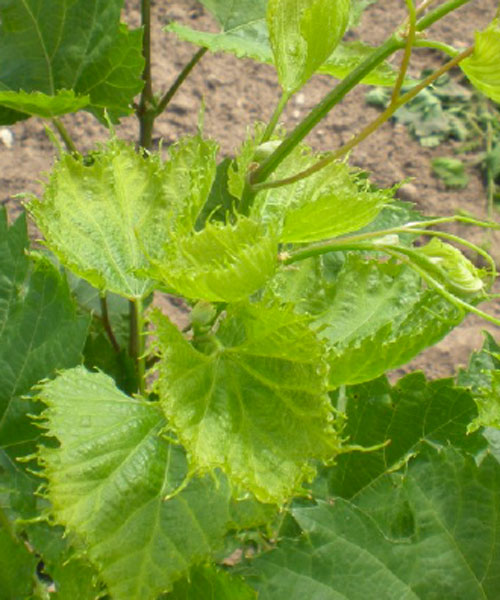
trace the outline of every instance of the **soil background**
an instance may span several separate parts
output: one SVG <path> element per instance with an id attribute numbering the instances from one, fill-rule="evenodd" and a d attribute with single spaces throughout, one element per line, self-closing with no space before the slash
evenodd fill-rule
<path id="1" fill-rule="evenodd" d="M 199 109 L 205 103 L 205 134 L 219 141 L 222 157 L 236 152 L 252 122 L 268 120 L 279 97 L 279 88 L 273 67 L 221 54 L 207 54 L 175 97 L 168 109 L 156 122 L 155 145 L 162 139 L 165 147 L 182 135 L 196 132 Z M 470 183 L 465 190 L 449 191 L 432 175 L 430 161 L 435 156 L 452 156 L 455 142 L 447 142 L 434 149 L 424 148 L 412 138 L 405 127 L 388 123 L 351 153 L 351 163 L 371 172 L 371 180 L 379 186 L 390 186 L 405 179 L 414 178 L 397 192 L 402 199 L 414 202 L 419 210 L 428 215 L 450 215 L 461 209 L 486 219 L 486 193 L 481 174 L 477 169 L 469 171 Z M 11 221 L 21 209 L 21 200 L 14 196 L 21 193 L 41 194 L 43 173 L 50 169 L 55 153 L 41 120 L 31 119 L 9 127 L 14 136 L 11 148 L 0 143 L 0 199 L 7 207 Z M 153 22 L 153 73 L 155 90 L 159 92 L 169 87 L 182 67 L 190 60 L 196 48 L 162 31 L 167 22 L 174 20 L 195 28 L 216 31 L 216 24 L 196 0 L 152 0 Z M 487 329 L 500 340 L 500 328 L 488 324 L 474 316 L 469 316 L 464 323 L 440 343 L 422 354 L 410 364 L 394 372 L 395 376 L 410 370 L 421 369 L 431 378 L 453 375 L 457 368 L 467 363 L 470 352 L 482 346 L 482 330 Z M 316 150 L 332 150 L 347 142 L 353 135 L 377 116 L 378 111 L 364 102 L 368 86 L 358 86 L 311 134 L 306 141 Z M 434 38 L 464 49 L 473 42 L 474 30 L 484 28 L 494 16 L 498 0 L 473 0 L 430 29 Z M 405 0 L 380 0 L 365 11 L 360 27 L 348 34 L 348 39 L 360 39 L 374 45 L 382 41 L 406 17 Z M 281 120 L 290 130 L 336 83 L 328 76 L 317 76 L 293 99 Z M 108 133 L 89 113 L 65 116 L 64 122 L 81 152 L 89 151 L 97 141 L 106 139 Z M 490 243 L 490 251 L 500 264 L 500 235 L 494 234 L 490 240 L 484 232 L 455 226 L 451 229 L 479 245 Z M 436 51 L 422 49 L 414 52 L 409 74 L 417 77 L 424 67 L 437 67 L 444 59 Z M 138 125 L 135 117 L 129 117 L 116 129 L 119 136 L 136 142 L 138 135 Z M 139 26 L 139 0 L 126 0 L 123 17 L 131 26 Z M 164 300 L 168 312 L 178 321 L 182 321 L 182 313 Z M 484 307 L 500 317 L 500 307 L 498 300 Z"/>

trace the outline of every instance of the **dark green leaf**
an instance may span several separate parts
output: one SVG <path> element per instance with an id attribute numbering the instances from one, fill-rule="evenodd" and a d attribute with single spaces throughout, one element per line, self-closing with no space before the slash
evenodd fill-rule
<path id="1" fill-rule="evenodd" d="M 81 104 L 90 96 L 89 109 L 102 116 L 102 108 L 108 108 L 114 118 L 130 113 L 130 105 L 134 96 L 140 92 L 143 84 L 141 77 L 143 62 L 141 54 L 142 31 L 129 32 L 125 26 L 120 26 L 119 21 L 123 0 L 71 0 L 2 0 L 0 7 L 1 26 L 0 33 L 0 57 L 3 65 L 8 65 L 0 78 L 1 91 L 20 92 L 40 92 L 53 98 L 44 100 L 39 96 L 36 104 L 31 105 L 31 113 L 47 117 L 47 103 L 61 107 L 61 94 L 68 94 L 62 90 L 73 90 Z M 8 124 L 26 116 L 25 106 L 11 110 L 12 102 L 7 101 L 0 111 L 0 123 Z M 65 111 L 78 109 L 74 103 L 67 103 Z"/>
<path id="2" fill-rule="evenodd" d="M 173 591 L 164 600 L 256 600 L 257 596 L 256 592 L 246 585 L 240 578 L 232 577 L 224 571 L 207 566 L 194 569 L 189 578 L 181 581 L 176 584 Z"/>
<path id="3" fill-rule="evenodd" d="M 32 594 L 34 584 L 37 560 L 35 556 L 29 552 L 24 543 L 11 532 L 4 528 L 0 521 L 0 598 L 7 600 L 23 600 Z"/>
<path id="4" fill-rule="evenodd" d="M 429 446 L 399 472 L 386 475 L 352 501 L 337 498 L 331 503 L 318 502 L 316 506 L 294 508 L 291 513 L 304 532 L 299 541 L 285 540 L 278 549 L 256 560 L 253 567 L 260 600 L 298 600 L 303 598 L 361 600 L 376 598 L 387 600 L 428 600 L 433 599 L 496 600 L 498 593 L 498 567 L 500 563 L 499 509 L 500 503 L 500 465 L 489 455 L 478 465 L 472 459 L 451 448 L 437 450 Z"/>
<path id="5" fill-rule="evenodd" d="M 374 447 L 389 440 L 388 446 L 368 453 L 351 453 L 340 456 L 335 466 L 324 468 L 313 487 L 315 494 L 325 499 L 338 496 L 349 499 L 360 493 L 379 478 L 389 473 L 419 450 L 421 443 L 425 441 L 431 444 L 449 445 L 466 450 L 472 454 L 479 454 L 487 444 L 479 434 L 467 435 L 468 426 L 478 413 L 470 392 L 463 388 L 456 388 L 451 379 L 427 382 L 423 374 L 414 373 L 403 378 L 392 387 L 385 377 L 361 385 L 349 387 L 339 394 L 338 405 L 346 414 L 346 425 L 343 433 L 350 443 L 365 447 Z"/>

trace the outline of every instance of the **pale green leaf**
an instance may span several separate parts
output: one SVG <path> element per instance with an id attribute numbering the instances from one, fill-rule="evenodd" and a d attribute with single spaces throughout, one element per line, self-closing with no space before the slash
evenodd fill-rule
<path id="1" fill-rule="evenodd" d="M 349 29 L 357 27 L 359 24 L 364 11 L 371 5 L 377 2 L 379 0 L 351 0 L 351 5 L 349 23 Z"/>
<path id="2" fill-rule="evenodd" d="M 229 489 L 224 480 L 209 477 L 192 479 L 184 489 L 167 500 L 166 496 L 176 491 L 188 473 L 183 451 L 161 436 L 167 424 L 158 404 L 127 396 L 118 390 L 110 378 L 100 373 L 91 373 L 80 367 L 62 373 L 58 378 L 40 387 L 39 398 L 48 406 L 44 413 L 47 434 L 56 438 L 60 445 L 54 448 L 41 446 L 38 454 L 47 479 L 46 494 L 51 503 L 51 513 L 55 522 L 62 525 L 96 566 L 112 597 L 117 600 L 155 600 L 159 593 L 169 591 L 176 580 L 186 575 L 191 565 L 206 559 L 221 542 L 229 519 Z"/>
<path id="3" fill-rule="evenodd" d="M 178 233 L 192 231 L 209 196 L 216 174 L 216 156 L 218 148 L 217 144 L 210 140 L 205 140 L 199 135 L 184 138 L 169 148 L 169 159 L 166 163 L 163 183 L 165 196 L 170 208 L 171 227 Z"/>
<path id="4" fill-rule="evenodd" d="M 206 48 L 214 53 L 219 52 L 229 53 L 241 58 L 250 58 L 263 63 L 274 64 L 274 57 L 269 41 L 269 35 L 265 17 L 267 0 L 261 0 L 254 2 L 238 2 L 230 4 L 224 1 L 202 2 L 215 17 L 221 26 L 222 32 L 216 33 L 196 30 L 172 21 L 165 29 L 183 40 Z M 357 41 L 338 44 L 332 53 L 319 68 L 318 72 L 328 74 L 339 79 L 343 79 L 373 52 L 374 48 Z M 375 85 L 393 85 L 398 74 L 388 62 L 384 61 L 364 77 L 361 83 Z"/>
<path id="5" fill-rule="evenodd" d="M 346 166 L 341 163 L 337 164 L 333 163 L 307 179 L 300 192 L 300 197 L 296 197 L 297 206 L 289 209 L 286 214 L 281 235 L 279 240 L 286 243 L 301 243 L 317 241 L 356 231 L 373 221 L 391 199 L 393 193 L 389 190 L 379 190 L 373 191 L 359 189 L 348 179 Z"/>
<path id="6" fill-rule="evenodd" d="M 484 31 L 476 32 L 474 50 L 473 54 L 459 63 L 460 66 L 474 87 L 496 102 L 500 102 L 500 71 L 498 67 L 500 60 L 500 19 L 495 19 Z"/>
<path id="7" fill-rule="evenodd" d="M 464 189 L 469 184 L 469 177 L 465 170 L 465 166 L 462 160 L 450 157 L 437 157 L 431 161 L 432 169 L 435 176 L 442 180 L 446 187 L 456 189 Z"/>
<path id="8" fill-rule="evenodd" d="M 92 2 L 85 0 L 23 0 L 3 0 L 0 6 L 0 57 L 3 65 L 8 65 L 0 77 L 0 90 L 14 92 L 39 92 L 55 98 L 49 102 L 56 103 L 60 90 L 73 90 L 77 96 L 90 97 L 88 109 L 102 116 L 102 108 L 108 108 L 114 118 L 131 112 L 130 104 L 143 85 L 141 75 L 144 63 L 141 53 L 142 31 L 129 32 L 125 26 L 120 26 L 119 21 L 123 0 L 96 0 Z M 5 108 L 0 109 L 0 123 L 8 124 L 26 116 L 20 109 L 12 110 Z M 13 107 L 7 102 L 6 107 Z"/>
<path id="9" fill-rule="evenodd" d="M 151 272 L 153 277 L 179 294 L 190 298 L 210 301 L 231 302 L 245 299 L 264 285 L 273 274 L 277 264 L 277 239 L 275 235 L 256 221 L 241 217 L 235 224 L 208 223 L 204 229 L 186 236 L 177 236 L 164 246 L 161 260 L 153 261 Z"/>
<path id="10" fill-rule="evenodd" d="M 68 113 L 75 112 L 84 108 L 89 104 L 90 100 L 88 96 L 76 96 L 73 91 L 61 90 L 52 95 L 48 95 L 40 92 L 35 92 L 27 93 L 23 91 L 0 91 L 0 105 L 7 108 L 18 111 L 30 116 L 36 116 L 48 119 Z"/>
<path id="11" fill-rule="evenodd" d="M 173 591 L 164 600 L 256 600 L 257 596 L 256 592 L 246 585 L 243 580 L 237 577 L 233 577 L 224 571 L 206 566 L 194 569 L 190 574 L 189 579 L 183 580 L 176 584 Z"/>
<path id="12" fill-rule="evenodd" d="M 267 11 L 267 21 L 270 39 L 280 83 L 286 95 L 290 95 L 303 86 L 332 53 L 344 34 L 348 22 L 350 9 L 350 0 L 268 0 Z"/>
<path id="13" fill-rule="evenodd" d="M 80 157 L 65 154 L 53 169 L 42 200 L 34 199 L 28 207 L 45 238 L 47 246 L 57 255 L 61 263 L 99 289 L 105 289 L 129 298 L 144 297 L 152 290 L 153 282 L 137 272 L 146 268 L 149 263 L 148 257 L 154 256 L 168 237 L 171 209 L 164 192 L 163 170 L 158 157 L 152 156 L 146 159 L 124 142 L 114 139 L 100 151 L 92 155 L 90 164 Z"/>
<path id="14" fill-rule="evenodd" d="M 330 385 L 335 388 L 341 385 L 350 385 L 376 378 L 388 370 L 404 364 L 424 349 L 440 340 L 463 319 L 464 314 L 434 292 L 423 289 L 419 277 L 408 268 L 388 262 L 384 263 L 373 259 L 364 259 L 358 254 L 350 253 L 345 260 L 342 254 L 307 260 L 283 270 L 270 282 L 268 289 L 272 294 L 286 302 L 292 302 L 298 311 L 310 315 L 312 328 L 322 337 L 331 348 L 330 369 Z"/>
<path id="15" fill-rule="evenodd" d="M 394 189 L 375 189 L 364 179 L 342 162 L 333 162 L 319 171 L 293 184 L 258 192 L 251 209 L 251 215 L 265 222 L 274 222 L 280 229 L 280 242 L 290 243 L 310 242 L 338 236 L 363 228 L 375 219 L 382 209 L 393 200 Z M 242 192 L 245 178 L 259 144 L 260 129 L 256 129 L 254 135 L 250 135 L 244 143 L 230 173 L 230 189 L 234 196 Z M 283 179 L 302 171 L 316 163 L 321 157 L 313 154 L 308 147 L 299 146 L 277 168 L 270 181 Z"/>
<path id="16" fill-rule="evenodd" d="M 343 79 L 364 61 L 377 49 L 360 41 L 354 41 L 352 42 L 340 42 L 326 61 L 319 68 L 317 72 L 330 75 L 337 79 Z M 396 82 L 397 76 L 397 72 L 389 62 L 383 61 L 372 70 L 362 79 L 361 83 L 369 85 L 384 86 L 392 86 Z"/>
<path id="17" fill-rule="evenodd" d="M 315 506 L 297 507 L 290 511 L 304 533 L 299 540 L 285 540 L 278 549 L 258 558 L 252 565 L 260 600 L 301 600 L 305 598 L 336 600 L 364 600 L 369 597 L 390 600 L 421 600 L 457 598 L 471 600 L 495 600 L 498 595 L 498 566 L 500 562 L 499 512 L 500 500 L 500 465 L 489 455 L 478 465 L 472 459 L 451 448 L 437 450 L 429 446 L 400 473 L 388 474 L 351 501 L 337 498 L 332 503 L 318 502 Z"/>
<path id="18" fill-rule="evenodd" d="M 257 61 L 272 64 L 273 60 L 272 52 L 269 45 L 267 29 L 264 17 L 262 18 L 220 33 L 212 33 L 201 31 L 173 22 L 168 25 L 165 30 L 173 33 L 182 40 L 207 48 L 213 53 L 222 52 L 233 54 L 240 58 L 251 58 Z"/>
<path id="19" fill-rule="evenodd" d="M 330 459 L 338 452 L 340 442 L 326 391 L 327 373 L 323 348 L 305 322 L 290 311 L 259 304 L 243 306 L 229 306 L 226 318 L 220 323 L 216 334 L 205 344 L 203 353 L 185 339 L 177 329 L 159 314 L 155 315 L 160 355 L 158 392 L 170 425 L 188 450 L 194 468 L 204 472 L 219 467 L 237 484 L 253 492 L 260 501 L 280 504 L 298 490 L 301 482 L 312 475 L 311 458 Z"/>

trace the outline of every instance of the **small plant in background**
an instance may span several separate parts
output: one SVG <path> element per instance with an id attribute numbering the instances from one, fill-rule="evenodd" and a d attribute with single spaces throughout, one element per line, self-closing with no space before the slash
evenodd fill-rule
<path id="1" fill-rule="evenodd" d="M 462 142 L 453 152 L 464 156 L 464 160 L 454 157 L 439 157 L 432 160 L 432 169 L 434 174 L 443 181 L 446 187 L 460 189 L 465 188 L 470 180 L 465 171 L 467 165 L 480 168 L 485 176 L 488 213 L 490 220 L 495 218 L 494 206 L 498 198 L 498 187 L 500 146 L 500 110 L 497 104 L 472 88 L 463 80 L 452 79 L 448 73 L 436 80 L 432 87 L 424 89 L 412 100 L 395 112 L 393 120 L 406 126 L 410 132 L 424 147 L 435 147 L 450 139 Z M 390 92 L 385 88 L 378 87 L 371 90 L 366 97 L 368 104 L 384 109 L 390 101 Z M 423 71 L 422 78 L 429 72 Z"/>
<path id="2" fill-rule="evenodd" d="M 37 115 L 52 123 L 66 146 L 48 177 L 42 199 L 30 198 L 26 208 L 44 237 L 45 251 L 29 252 L 25 215 L 10 226 L 4 213 L 0 222 L 0 378 L 0 588 L 6 598 L 218 599 L 381 598 L 496 598 L 498 594 L 500 482 L 498 385 L 500 349 L 490 336 L 459 378 L 428 382 L 422 373 L 410 374 L 391 387 L 385 375 L 446 335 L 470 312 L 500 326 L 500 321 L 480 308 L 496 278 L 496 264 L 482 248 L 436 228 L 453 220 L 494 230 L 499 225 L 462 216 L 428 219 L 394 198 L 395 189 L 379 189 L 341 158 L 447 71 L 459 64 L 474 85 L 496 101 L 500 92 L 496 69 L 500 52 L 500 30 L 496 21 L 469 47 L 404 93 L 402 87 L 414 47 L 437 45 L 424 32 L 467 1 L 407 3 L 408 18 L 377 48 L 342 42 L 343 34 L 369 3 L 344 0 L 201 1 L 220 24 L 220 33 L 205 33 L 171 23 L 167 29 L 200 46 L 169 90 L 157 95 L 151 78 L 150 1 L 141 1 L 143 30 L 131 31 L 119 23 L 122 1 L 9 0 L 0 5 L 0 55 L 10 68 L 1 75 L 0 124 Z M 199 132 L 169 147 L 167 160 L 150 149 L 154 123 L 206 51 L 225 51 L 275 64 L 282 90 L 269 124 L 253 124 L 236 158 L 219 161 L 217 144 Z M 304 144 L 304 137 L 356 86 L 361 82 L 391 86 L 390 102 L 380 116 L 341 148 L 320 156 Z M 294 130 L 285 135 L 277 126 L 286 104 L 316 72 L 327 72 L 341 80 Z M 110 139 L 84 157 L 58 117 L 83 109 L 110 125 Z M 150 304 L 155 291 L 171 293 L 192 307 L 184 332 Z M 142 94 L 134 110 L 141 125 L 138 148 L 116 137 L 112 124 L 129 112 L 138 92 Z M 478 253 L 486 266 L 478 270 L 458 247 Z M 402 50 L 402 68 L 395 72 L 385 59 Z M 424 245 L 414 243 L 424 235 L 431 239 Z"/>

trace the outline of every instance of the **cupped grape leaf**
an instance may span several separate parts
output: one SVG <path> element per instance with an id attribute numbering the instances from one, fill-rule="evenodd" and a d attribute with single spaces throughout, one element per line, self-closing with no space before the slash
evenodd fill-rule
<path id="1" fill-rule="evenodd" d="M 45 97 L 38 96 L 36 104 L 32 104 L 33 115 L 47 116 L 48 105 L 61 107 L 61 90 L 73 90 L 76 96 L 74 102 L 87 103 L 88 109 L 102 116 L 102 108 L 108 108 L 111 116 L 116 118 L 131 112 L 130 105 L 134 96 L 142 89 L 141 75 L 144 63 L 141 52 L 142 34 L 140 30 L 130 31 L 119 23 L 123 0 L 96 0 L 92 3 L 85 0 L 23 0 L 4 0 L 0 6 L 0 57 L 3 65 L 8 65 L 0 77 L 1 92 L 19 92 L 22 103 L 17 108 L 8 97 L 5 104 L 0 98 L 0 123 L 9 124 L 27 116 L 25 110 L 28 100 L 22 93 L 41 92 Z M 84 107 L 66 103 L 66 109 L 72 111 Z"/>
<path id="2" fill-rule="evenodd" d="M 477 405 L 479 414 L 470 426 L 471 431 L 483 427 L 492 427 L 500 429 L 500 347 L 491 335 L 485 331 L 485 341 L 482 349 L 478 352 L 472 354 L 467 370 L 460 370 L 457 380 L 459 384 L 470 388 Z"/>
<path id="3" fill-rule="evenodd" d="M 161 436 L 167 422 L 158 404 L 127 396 L 116 388 L 112 379 L 101 373 L 91 373 L 80 367 L 64 372 L 55 379 L 40 386 L 39 398 L 47 407 L 44 413 L 47 435 L 56 437 L 59 447 L 40 446 L 39 457 L 47 481 L 45 494 L 51 503 L 50 514 L 55 523 L 63 525 L 76 543 L 96 566 L 112 597 L 118 600 L 155 600 L 159 593 L 169 591 L 175 581 L 185 575 L 191 566 L 209 557 L 212 551 L 220 545 L 230 517 L 230 490 L 224 479 L 218 476 L 191 479 L 184 489 L 177 489 L 185 482 L 187 467 L 184 452 Z"/>
<path id="4" fill-rule="evenodd" d="M 218 146 L 214 141 L 204 139 L 199 135 L 191 137 L 185 137 L 169 148 L 169 159 L 165 164 L 163 185 L 165 196 L 170 208 L 171 227 L 177 233 L 187 233 L 192 231 L 209 197 L 217 173 L 216 157 Z"/>
<path id="5" fill-rule="evenodd" d="M 147 256 L 154 256 L 169 235 L 171 209 L 164 192 L 164 170 L 158 156 L 149 156 L 147 160 L 126 143 L 114 138 L 98 152 L 92 155 L 90 165 L 81 157 L 64 154 L 52 171 L 42 200 L 33 199 L 28 207 L 46 240 L 46 244 L 56 255 L 62 264 L 100 290 L 108 290 L 128 298 L 146 297 L 152 289 L 153 283 L 147 276 L 136 273 L 150 264 Z"/>
<path id="6" fill-rule="evenodd" d="M 500 19 L 496 18 L 484 31 L 476 32 L 474 50 L 473 54 L 462 61 L 459 64 L 463 71 L 474 87 L 496 102 L 500 102 L 500 73 L 498 68 L 498 64 L 500 59 Z"/>
<path id="7" fill-rule="evenodd" d="M 257 593 L 244 582 L 241 578 L 232 576 L 226 572 L 222 570 L 207 566 L 195 568 L 190 574 L 189 579 L 185 579 L 176 583 L 172 592 L 165 597 L 165 600 L 257 600 Z"/>
<path id="8" fill-rule="evenodd" d="M 204 229 L 198 232 L 193 231 L 190 235 L 173 237 L 164 247 L 161 259 L 154 261 L 150 271 L 152 277 L 180 294 L 189 298 L 211 301 L 228 302 L 243 300 L 263 286 L 273 274 L 277 265 L 277 238 L 270 230 L 254 220 L 240 217 L 235 224 L 208 223 Z"/>
<path id="9" fill-rule="evenodd" d="M 452 379 L 445 379 L 428 382 L 423 373 L 412 373 L 391 386 L 386 377 L 359 385 L 346 387 L 342 394 L 338 394 L 337 403 L 346 415 L 346 423 L 343 434 L 350 443 L 365 447 L 374 447 L 389 441 L 388 445 L 368 453 L 351 453 L 339 456 L 335 466 L 323 468 L 312 486 L 314 496 L 327 500 L 339 496 L 349 500 L 420 451 L 423 442 L 445 446 L 449 445 L 475 455 L 480 455 L 487 445 L 480 433 L 468 434 L 468 426 L 478 413 L 470 392 L 464 388 L 456 387 Z"/>
<path id="10" fill-rule="evenodd" d="M 0 591 L 1 597 L 7 599 L 14 599 L 28 598 L 32 594 L 34 586 L 36 573 L 36 565 L 38 561 L 34 554 L 30 552 L 21 539 L 17 537 L 13 531 L 8 531 L 2 522 L 0 525 Z"/>
<path id="11" fill-rule="evenodd" d="M 339 450 L 340 440 L 329 400 L 326 394 L 327 373 L 323 348 L 302 318 L 285 309 L 256 304 L 228 307 L 226 316 L 205 352 L 199 351 L 167 320 L 157 313 L 152 318 L 157 328 L 158 348 L 162 358 L 157 367 L 159 375 L 158 392 L 169 423 L 187 449 L 194 468 L 204 472 L 219 467 L 237 484 L 253 492 L 259 501 L 280 504 L 299 490 L 300 483 L 313 474 L 311 459 L 332 459 Z"/>
<path id="12" fill-rule="evenodd" d="M 297 198 L 298 204 L 295 208 L 290 208 L 286 214 L 280 239 L 283 243 L 300 243 L 311 242 L 333 237 L 359 230 L 374 220 L 383 208 L 391 201 L 393 193 L 391 190 L 361 190 L 351 181 L 343 185 L 346 176 L 338 171 L 345 169 L 344 165 L 334 165 L 321 170 L 318 176 L 311 176 L 301 190 L 301 197 Z"/>
<path id="13" fill-rule="evenodd" d="M 310 260 L 304 265 L 292 265 L 290 269 L 281 270 L 267 288 L 278 298 L 295 304 L 297 310 L 311 316 L 311 326 L 331 347 L 330 367 L 330 384 L 332 389 L 342 385 L 351 385 L 376 378 L 388 370 L 404 364 L 424 349 L 439 341 L 464 318 L 464 314 L 434 292 L 422 287 L 419 277 L 405 266 L 373 259 L 367 259 L 356 253 L 349 253 L 344 262 L 339 263 L 323 258 Z"/>
<path id="14" fill-rule="evenodd" d="M 17 92 L 13 91 L 0 91 L 0 106 L 15 110 L 30 116 L 37 116 L 48 119 L 68 113 L 72 112 L 76 112 L 84 108 L 89 104 L 90 100 L 88 96 L 76 96 L 72 90 L 61 90 L 52 95 L 48 95 L 37 91 L 29 93 L 22 91 Z"/>
<path id="15" fill-rule="evenodd" d="M 435 448 L 428 446 L 400 472 L 386 475 L 352 502 L 338 497 L 332 504 L 320 501 L 314 506 L 292 508 L 291 512 L 304 533 L 299 540 L 284 540 L 278 549 L 263 555 L 252 564 L 255 579 L 253 585 L 258 591 L 260 600 L 298 600 L 303 598 L 363 600 L 367 598 L 382 598 L 386 600 L 428 600 L 432 598 L 461 598 L 469 600 L 495 600 L 498 595 L 498 578 L 500 559 L 499 513 L 500 499 L 500 465 L 489 455 L 478 466 L 473 458 L 462 454 L 454 448 Z"/>
<path id="16" fill-rule="evenodd" d="M 350 8 L 350 0 L 296 0 L 292 2 L 285 0 L 268 0 L 266 14 L 270 41 L 278 74 L 279 81 L 286 95 L 291 95 L 303 86 L 332 53 L 344 34 L 348 23 Z"/>

